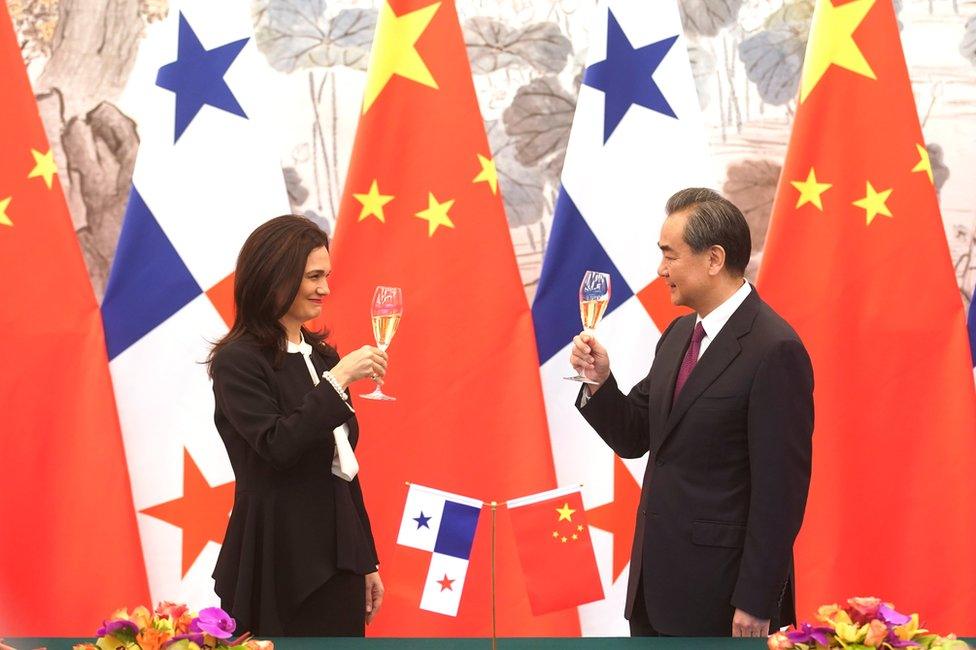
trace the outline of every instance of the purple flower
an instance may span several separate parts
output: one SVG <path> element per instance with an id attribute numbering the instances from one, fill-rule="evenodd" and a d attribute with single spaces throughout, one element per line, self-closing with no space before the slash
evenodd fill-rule
<path id="1" fill-rule="evenodd" d="M 189 628 L 191 632 L 206 633 L 216 638 L 223 639 L 230 638 L 236 627 L 236 621 L 225 611 L 217 607 L 212 607 L 201 610 L 197 618 L 191 621 Z"/>
<path id="2" fill-rule="evenodd" d="M 815 627 L 808 623 L 804 623 L 801 627 L 795 630 L 787 632 L 788 639 L 793 643 L 808 643 L 815 642 L 824 646 L 829 646 L 828 634 L 832 633 L 832 629 L 828 627 Z"/>
<path id="3" fill-rule="evenodd" d="M 898 612 L 893 609 L 886 604 L 881 604 L 878 610 L 878 615 L 887 625 L 903 625 L 911 620 L 911 616 L 905 615 Z"/>
<path id="4" fill-rule="evenodd" d="M 124 635 L 129 634 L 134 638 L 139 632 L 139 628 L 134 622 L 123 619 L 116 619 L 118 620 L 104 621 L 101 627 L 96 632 L 96 637 L 113 636 L 119 636 L 120 633 Z"/>

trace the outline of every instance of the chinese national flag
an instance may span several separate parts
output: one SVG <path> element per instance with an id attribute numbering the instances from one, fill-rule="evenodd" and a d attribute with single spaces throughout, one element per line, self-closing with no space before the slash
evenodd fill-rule
<path id="1" fill-rule="evenodd" d="M 510 501 L 507 505 L 532 610 L 539 614 L 569 608 L 604 598 L 579 486 L 571 489 L 559 489 Z"/>
<path id="2" fill-rule="evenodd" d="M 907 612 L 920 612 L 924 626 L 940 632 L 976 633 L 976 553 L 972 552 L 976 531 L 976 400 L 962 304 L 955 280 L 892 4 L 889 0 L 855 0 L 841 4 L 817 0 L 805 61 L 794 127 L 775 202 L 759 280 L 760 293 L 799 331 L 814 364 L 816 421 L 812 483 L 806 517 L 796 550 L 800 619 L 810 618 L 818 605 L 854 596 L 877 595 Z"/>
<path id="3" fill-rule="evenodd" d="M 335 235 L 330 297 L 325 315 L 341 354 L 373 341 L 369 309 L 375 285 L 401 286 L 405 312 L 390 349 L 390 368 L 384 388 L 397 402 L 355 401 L 363 435 L 358 451 L 365 495 L 387 590 L 383 610 L 369 629 L 370 636 L 485 636 L 491 634 L 491 530 L 485 517 L 476 534 L 457 618 L 419 610 L 430 553 L 395 546 L 407 480 L 490 501 L 543 490 L 555 483 L 539 377 L 531 316 L 520 278 L 455 8 L 453 2 L 391 0 L 382 5 L 368 71 L 363 105 Z M 524 590 L 516 551 L 506 519 L 500 516 L 496 538 L 497 618 L 499 635 L 578 635 L 579 625 L 575 610 L 533 617 Z M 353 385 L 353 394 L 369 392 L 371 383 Z"/>
<path id="4" fill-rule="evenodd" d="M 0 634 L 15 636 L 90 636 L 102 621 L 120 607 L 148 604 L 148 590 L 108 367 L 100 313 L 92 290 L 5 3 L 0 3 L 0 76 L 4 81 L 4 112 L 0 124 L 0 272 L 3 299 L 0 305 L 0 529 Z"/>

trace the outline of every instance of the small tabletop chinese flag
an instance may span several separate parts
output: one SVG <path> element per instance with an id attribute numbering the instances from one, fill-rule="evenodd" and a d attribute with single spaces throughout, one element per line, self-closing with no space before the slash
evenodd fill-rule
<path id="1" fill-rule="evenodd" d="M 533 613 L 540 614 L 572 607 L 604 598 L 592 542 L 587 524 L 579 485 L 531 495 L 508 501 L 507 506 Z"/>

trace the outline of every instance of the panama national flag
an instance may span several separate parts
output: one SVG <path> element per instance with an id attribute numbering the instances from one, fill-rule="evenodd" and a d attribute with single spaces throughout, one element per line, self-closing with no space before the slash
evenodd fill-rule
<path id="1" fill-rule="evenodd" d="M 581 385 L 562 379 L 572 372 L 568 361 L 571 338 L 582 330 L 577 292 L 585 269 L 610 273 L 612 297 L 596 336 L 609 350 L 614 373 L 624 388 L 639 381 L 649 370 L 659 334 L 679 312 L 671 306 L 667 289 L 655 276 L 660 257 L 657 241 L 667 198 L 682 187 L 709 185 L 713 182 L 697 96 L 675 0 L 649 2 L 622 1 L 599 5 L 593 18 L 588 66 L 583 78 L 562 175 L 562 185 L 533 310 L 544 392 L 558 484 L 583 483 L 583 499 L 594 533 L 593 538 L 607 599 L 579 608 L 583 634 L 626 634 L 628 630 L 622 614 L 640 483 L 647 458 L 623 463 L 595 434 L 572 406 Z"/>
<path id="2" fill-rule="evenodd" d="M 426 575 L 419 605 L 421 609 L 451 616 L 457 615 L 479 517 L 483 505 L 482 501 L 418 485 L 411 484 L 408 491 L 397 541 L 401 545 L 430 552 L 430 562 Z"/>
<path id="3" fill-rule="evenodd" d="M 44 131 L 6 3 L 0 2 L 0 76 L 3 80 L 3 116 L 0 120 L 0 365 L 0 636 L 90 636 L 96 624 L 124 603 L 146 603 L 148 593 L 107 362 L 101 318 L 63 194 L 55 160 Z"/>
<path id="4" fill-rule="evenodd" d="M 805 58 L 796 117 L 775 201 L 758 283 L 762 296 L 795 327 L 810 353 L 816 382 L 813 469 L 805 521 L 796 546 L 798 609 L 803 614 L 845 595 L 878 594 L 907 611 L 922 611 L 926 627 L 976 634 L 976 553 L 976 489 L 972 469 L 976 462 L 976 397 L 963 308 L 953 270 L 933 182 L 933 172 L 918 119 L 893 4 L 886 0 L 856 0 L 842 4 L 817 0 Z M 871 531 L 868 544 L 856 531 Z"/>
<path id="5" fill-rule="evenodd" d="M 214 605 L 212 573 L 233 500 L 233 472 L 213 423 L 213 395 L 204 364 L 211 343 L 223 335 L 232 319 L 232 276 L 238 251 L 247 235 L 260 223 L 289 210 L 282 172 L 264 126 L 268 121 L 267 99 L 274 96 L 274 78 L 254 45 L 249 7 L 235 0 L 194 0 L 171 3 L 167 21 L 152 28 L 140 48 L 123 108 L 137 119 L 141 140 L 130 196 L 102 307 L 111 369 L 152 598 L 190 602 L 191 608 Z"/>

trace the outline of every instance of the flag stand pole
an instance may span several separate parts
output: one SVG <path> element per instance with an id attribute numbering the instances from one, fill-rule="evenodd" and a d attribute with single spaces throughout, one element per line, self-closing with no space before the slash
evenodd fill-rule
<path id="1" fill-rule="evenodd" d="M 492 650 L 497 650 L 496 604 L 496 575 L 495 552 L 495 523 L 497 506 L 497 502 L 493 501 L 490 503 L 491 511 L 491 588 L 492 610 Z"/>

